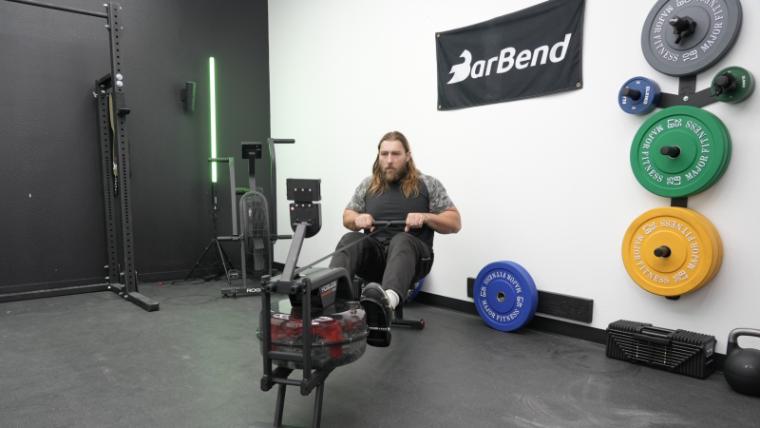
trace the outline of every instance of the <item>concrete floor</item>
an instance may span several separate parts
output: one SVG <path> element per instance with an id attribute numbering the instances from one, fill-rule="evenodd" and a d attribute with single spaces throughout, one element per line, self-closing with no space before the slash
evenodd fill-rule
<path id="1" fill-rule="evenodd" d="M 260 299 L 256 297 L 229 299 L 220 297 L 221 282 L 141 285 L 140 292 L 159 301 L 162 310 L 150 314 L 108 292 L 0 304 L 0 427 L 271 427 L 276 391 L 262 392 L 259 385 L 263 365 L 256 333 Z M 406 315 L 426 318 L 428 327 L 424 331 L 396 330 L 391 348 L 369 348 L 359 361 L 336 369 L 326 381 L 322 427 L 333 427 L 760 427 L 760 400 L 731 392 L 720 372 L 701 380 L 606 358 L 603 345 L 527 329 L 517 333 L 502 333 L 489 328 L 476 316 L 423 305 L 409 305 Z M 309 426 L 313 396 L 301 397 L 295 388 L 288 387 L 284 419 L 286 426 Z"/>

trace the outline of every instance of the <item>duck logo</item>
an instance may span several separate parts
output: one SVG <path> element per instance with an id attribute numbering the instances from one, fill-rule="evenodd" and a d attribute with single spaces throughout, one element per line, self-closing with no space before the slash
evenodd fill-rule
<path id="1" fill-rule="evenodd" d="M 455 65 L 451 67 L 450 74 L 452 74 L 451 78 L 446 84 L 452 84 L 457 83 L 463 81 L 468 78 L 470 74 L 471 66 L 472 55 L 469 50 L 464 49 L 460 55 L 464 62 Z"/>
<path id="2" fill-rule="evenodd" d="M 467 107 L 532 97 L 582 88 L 581 64 L 582 26 L 585 0 L 550 0 L 527 9 L 463 28 L 437 33 L 436 38 L 438 66 L 438 109 L 443 110 Z"/>

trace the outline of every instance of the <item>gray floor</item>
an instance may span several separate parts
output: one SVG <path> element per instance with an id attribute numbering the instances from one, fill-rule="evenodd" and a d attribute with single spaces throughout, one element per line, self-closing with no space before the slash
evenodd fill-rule
<path id="1" fill-rule="evenodd" d="M 222 299 L 218 293 L 219 283 L 141 284 L 141 292 L 161 302 L 160 312 L 148 313 L 106 292 L 0 304 L 0 427 L 271 427 L 276 393 L 260 391 L 261 359 L 256 333 L 259 298 Z M 322 427 L 760 427 L 760 399 L 732 393 L 719 372 L 704 381 L 605 358 L 603 345 L 531 330 L 508 334 L 490 329 L 476 316 L 415 304 L 406 313 L 424 317 L 429 325 L 424 331 L 396 330 L 391 348 L 369 348 L 361 360 L 335 370 L 326 381 Z M 284 421 L 287 426 L 309 426 L 313 397 L 301 397 L 296 389 L 288 388 Z"/>

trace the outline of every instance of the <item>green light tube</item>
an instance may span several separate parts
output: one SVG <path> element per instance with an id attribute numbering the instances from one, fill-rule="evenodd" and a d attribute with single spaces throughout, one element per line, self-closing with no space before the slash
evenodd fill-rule
<path id="1" fill-rule="evenodd" d="M 215 158 L 217 157 L 217 132 L 216 109 L 216 98 L 215 67 L 215 61 L 214 57 L 209 57 L 209 85 L 210 91 L 209 95 L 210 103 L 210 138 L 211 150 L 210 157 Z M 216 162 L 211 162 L 211 179 L 213 183 L 217 183 L 217 166 Z"/>

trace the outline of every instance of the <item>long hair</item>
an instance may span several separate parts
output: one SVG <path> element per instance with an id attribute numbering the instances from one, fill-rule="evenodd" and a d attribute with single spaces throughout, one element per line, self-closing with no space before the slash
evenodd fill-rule
<path id="1" fill-rule="evenodd" d="M 410 147 L 407 139 L 400 131 L 391 131 L 382 136 L 378 144 L 378 155 L 375 160 L 372 169 L 372 181 L 368 189 L 370 194 L 378 194 L 387 189 L 387 184 L 383 178 L 379 160 L 379 153 L 380 147 L 383 141 L 400 141 L 406 153 L 410 152 Z M 419 196 L 420 190 L 420 173 L 417 169 L 411 156 L 406 165 L 406 174 L 401 180 L 401 188 L 402 192 L 406 198 Z"/>

